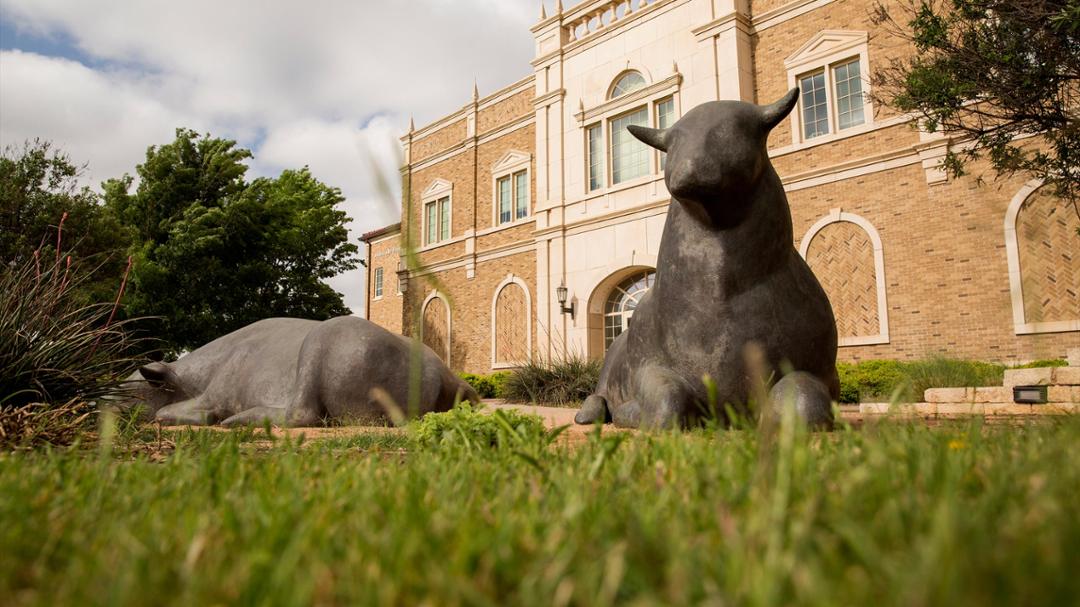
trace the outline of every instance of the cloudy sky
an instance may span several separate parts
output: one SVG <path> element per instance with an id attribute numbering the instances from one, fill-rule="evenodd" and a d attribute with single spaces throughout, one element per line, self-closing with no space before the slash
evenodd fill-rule
<path id="1" fill-rule="evenodd" d="M 528 75 L 534 46 L 528 28 L 538 20 L 539 0 L 177 0 L 0 0 L 0 147 L 38 137 L 53 141 L 79 163 L 89 163 L 88 183 L 96 187 L 102 180 L 134 171 L 149 145 L 167 143 L 181 126 L 237 140 L 255 154 L 248 177 L 277 175 L 282 169 L 308 165 L 318 179 L 343 189 L 353 240 L 364 232 L 397 220 L 399 203 L 379 193 L 375 171 L 381 169 L 391 187 L 397 187 L 398 137 L 406 130 L 410 114 L 419 126 L 461 107 L 470 99 L 474 78 L 482 95 Z M 359 271 L 337 277 L 332 283 L 355 313 L 363 313 L 363 279 Z"/>

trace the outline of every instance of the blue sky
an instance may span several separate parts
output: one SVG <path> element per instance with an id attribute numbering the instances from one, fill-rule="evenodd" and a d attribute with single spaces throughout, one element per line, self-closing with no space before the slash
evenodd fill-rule
<path id="1" fill-rule="evenodd" d="M 398 142 L 412 115 L 418 126 L 459 108 L 470 99 L 474 78 L 483 95 L 529 74 L 534 42 L 528 28 L 539 18 L 538 0 L 311 0 L 301 3 L 290 0 L 169 0 L 0 0 L 0 147 L 39 137 L 53 141 L 79 163 L 88 163 L 87 183 L 95 186 L 105 179 L 133 172 L 149 145 L 169 142 L 178 126 L 235 139 L 255 153 L 249 175 L 275 175 L 283 169 L 308 165 L 318 178 L 343 190 L 354 236 L 397 220 L 398 192 L 379 193 L 372 166 L 383 172 L 387 183 L 397 186 Z M 363 276 L 357 271 L 331 280 L 356 313 L 363 313 Z"/>

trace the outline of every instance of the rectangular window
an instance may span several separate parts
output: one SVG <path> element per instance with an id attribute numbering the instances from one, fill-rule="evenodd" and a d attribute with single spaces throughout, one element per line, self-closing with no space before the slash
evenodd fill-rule
<path id="1" fill-rule="evenodd" d="M 528 184 L 526 171 L 520 171 L 514 174 L 515 196 L 515 219 L 522 219 L 528 215 Z"/>
<path id="2" fill-rule="evenodd" d="M 374 283 L 373 287 L 374 291 L 374 298 L 380 298 L 383 294 L 383 281 L 384 269 L 381 267 L 375 269 L 374 274 Z"/>
<path id="3" fill-rule="evenodd" d="M 436 235 L 437 233 L 437 202 L 433 201 L 425 205 L 425 223 L 426 229 L 425 240 L 425 244 L 431 244 L 437 241 Z"/>
<path id="4" fill-rule="evenodd" d="M 669 128 L 674 122 L 674 105 L 673 98 L 670 97 L 657 103 L 656 108 L 656 120 L 657 128 L 662 129 Z M 664 171 L 666 164 L 666 153 L 660 151 L 659 156 L 659 167 L 660 173 Z"/>
<path id="5" fill-rule="evenodd" d="M 512 218 L 511 211 L 511 178 L 509 176 L 497 179 L 498 203 L 498 223 L 501 224 L 510 222 Z"/>
<path id="6" fill-rule="evenodd" d="M 864 115 L 864 104 L 862 90 L 859 58 L 833 67 L 833 80 L 836 94 L 837 122 L 838 129 L 843 129 L 863 124 L 865 120 Z"/>
<path id="7" fill-rule="evenodd" d="M 432 244 L 449 238 L 450 224 L 450 219 L 449 215 L 450 209 L 450 201 L 449 197 L 445 197 L 425 204 L 425 244 Z"/>
<path id="8" fill-rule="evenodd" d="M 603 187 L 604 177 L 604 165 L 602 132 L 600 124 L 595 124 L 587 128 L 588 155 L 589 191 L 593 191 Z"/>
<path id="9" fill-rule="evenodd" d="M 648 113 L 645 107 L 610 121 L 612 170 L 612 184 L 618 184 L 645 175 L 648 171 L 648 163 L 649 148 L 630 134 L 627 127 L 631 125 L 648 126 Z"/>
<path id="10" fill-rule="evenodd" d="M 444 197 L 438 201 L 439 205 L 439 226 L 440 224 L 439 237 L 440 241 L 448 239 L 450 234 L 450 201 L 449 197 Z"/>
<path id="11" fill-rule="evenodd" d="M 808 139 L 829 133 L 825 80 L 824 70 L 805 76 L 800 79 L 803 131 L 804 139 Z"/>

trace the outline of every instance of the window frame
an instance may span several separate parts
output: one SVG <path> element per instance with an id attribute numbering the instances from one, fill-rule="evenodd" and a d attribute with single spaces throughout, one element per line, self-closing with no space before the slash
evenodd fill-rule
<path id="1" fill-rule="evenodd" d="M 383 279 L 384 281 L 384 269 L 381 265 L 373 270 L 372 285 L 372 301 L 382 300 L 384 292 Z"/>
<path id="2" fill-rule="evenodd" d="M 606 92 L 609 96 L 615 85 L 629 71 L 636 71 L 647 81 L 645 86 L 614 98 L 595 99 L 596 105 L 587 107 L 581 102 L 578 110 L 574 115 L 580 136 L 580 184 L 574 183 L 572 187 L 579 190 L 584 197 L 593 197 L 663 179 L 659 164 L 658 154 L 649 154 L 649 165 L 645 175 L 616 184 L 612 182 L 611 135 L 610 120 L 644 108 L 647 112 L 647 127 L 657 128 L 656 105 L 670 98 L 673 103 L 672 123 L 681 117 L 681 85 L 684 78 L 675 64 L 670 75 L 654 79 L 647 70 L 636 68 L 624 69 L 615 74 Z M 590 165 L 592 157 L 589 147 L 589 130 L 598 125 L 604 154 L 603 162 L 599 164 L 602 168 L 598 186 L 593 189 L 590 182 Z M 578 181 L 572 176 L 573 183 Z"/>
<path id="3" fill-rule="evenodd" d="M 422 193 L 420 208 L 420 251 L 448 244 L 453 240 L 453 188 L 452 183 L 441 179 L 437 179 Z M 430 205 L 435 205 L 435 213 L 436 231 L 434 240 L 428 240 L 430 226 L 428 209 Z M 444 199 L 446 203 L 446 211 L 445 215 L 446 235 L 441 235 L 442 219 L 443 215 L 440 214 L 440 204 Z"/>
<path id="4" fill-rule="evenodd" d="M 491 230 L 500 229 L 510 227 L 531 220 L 533 215 L 532 200 L 532 174 L 531 169 L 532 155 L 527 153 L 510 149 L 502 159 L 492 167 L 491 188 Z M 510 221 L 502 221 L 500 210 L 500 182 L 505 179 L 509 179 L 510 207 Z M 518 216 L 519 203 L 516 178 L 521 174 L 526 184 L 524 194 L 524 215 Z"/>
<path id="5" fill-rule="evenodd" d="M 799 85 L 801 79 L 822 71 L 825 87 L 828 133 L 808 138 L 804 135 L 802 90 L 795 109 L 790 113 L 791 143 L 794 149 L 813 146 L 841 139 L 871 130 L 875 127 L 873 106 L 869 98 L 871 90 L 868 45 L 868 33 L 863 31 L 823 30 L 814 36 L 783 62 L 787 72 L 789 89 Z M 839 129 L 839 114 L 834 73 L 835 68 L 858 59 L 863 107 L 863 123 Z"/>

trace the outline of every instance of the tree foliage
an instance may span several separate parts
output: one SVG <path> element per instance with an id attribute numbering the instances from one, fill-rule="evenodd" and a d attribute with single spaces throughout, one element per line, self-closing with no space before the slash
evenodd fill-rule
<path id="1" fill-rule="evenodd" d="M 1080 194 L 1080 0 L 913 0 L 899 8 L 876 4 L 875 21 L 913 44 L 917 52 L 878 71 L 873 75 L 874 100 L 915 115 L 927 129 L 957 136 L 958 145 L 952 147 L 945 159 L 945 169 L 954 176 L 965 173 L 965 163 L 984 156 L 998 175 L 1026 174 L 1043 180 L 1055 195 L 1075 206 Z"/>
<path id="2" fill-rule="evenodd" d="M 137 167 L 139 183 L 132 194 L 133 177 L 110 180 L 103 185 L 107 205 L 129 229 L 135 259 L 128 313 L 159 317 L 162 325 L 154 330 L 173 352 L 198 346 L 259 319 L 278 315 L 322 319 L 350 313 L 341 296 L 322 281 L 356 266 L 357 246 L 347 241 L 346 214 L 336 206 L 344 200 L 339 190 L 321 183 L 306 169 L 285 171 L 278 177 L 244 181 L 250 152 L 237 146 L 235 142 L 178 128 L 174 142 L 148 149 L 145 162 Z"/>
<path id="3" fill-rule="evenodd" d="M 67 155 L 57 150 L 47 141 L 35 140 L 19 146 L 7 146 L 0 156 L 0 258 L 9 269 L 22 268 L 37 254 L 39 268 L 46 268 L 58 261 L 58 245 L 65 256 L 70 255 L 75 266 L 72 270 L 87 278 L 74 286 L 70 295 L 83 305 L 111 300 L 124 269 L 125 257 L 122 252 L 129 245 L 120 223 L 103 207 L 99 195 L 78 183 L 84 168 L 73 163 Z"/>

